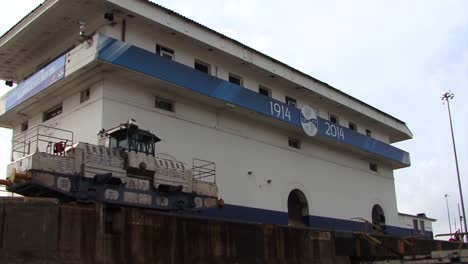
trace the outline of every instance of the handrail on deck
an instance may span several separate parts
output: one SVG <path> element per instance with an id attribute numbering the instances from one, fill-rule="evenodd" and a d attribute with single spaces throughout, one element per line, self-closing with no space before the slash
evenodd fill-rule
<path id="1" fill-rule="evenodd" d="M 216 168 L 215 163 L 210 161 L 194 158 L 192 161 L 192 171 L 194 180 L 204 181 L 209 182 L 216 183 Z"/>
<path id="2" fill-rule="evenodd" d="M 57 143 L 64 143 L 65 147 L 72 146 L 74 142 L 74 136 L 72 131 L 67 130 L 59 128 L 39 124 L 27 130 L 17 134 L 13 136 L 12 141 L 12 160 L 16 158 L 21 158 L 27 155 L 31 154 L 35 152 L 47 152 L 52 154 L 53 150 L 52 146 Z M 40 143 L 44 143 L 45 150 L 40 149 L 43 147 Z"/>

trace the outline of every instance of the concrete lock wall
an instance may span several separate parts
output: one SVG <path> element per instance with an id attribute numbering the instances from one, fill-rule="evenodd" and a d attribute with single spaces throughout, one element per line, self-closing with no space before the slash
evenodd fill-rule
<path id="1" fill-rule="evenodd" d="M 337 263 L 346 262 L 346 258 L 336 258 L 331 232 L 315 231 L 275 226 L 216 221 L 181 215 L 171 215 L 149 210 L 134 208 L 114 208 L 92 205 L 59 204 L 55 199 L 1 198 L 0 203 L 0 263 L 176 263 Z"/>
<path id="2" fill-rule="evenodd" d="M 114 207 L 93 204 L 59 203 L 56 199 L 42 198 L 2 197 L 0 201 L 0 263 L 71 263 L 75 264 L 88 263 L 98 264 L 113 263 L 156 263 L 160 264 L 185 263 L 203 264 L 218 263 L 258 264 L 267 263 L 369 263 L 376 260 L 399 260 L 426 257 L 431 258 L 431 251 L 440 251 L 468 249 L 468 245 L 435 240 L 403 239 L 398 237 L 382 236 L 372 236 L 362 233 L 348 233 L 314 230 L 274 225 L 256 224 L 203 219 L 195 215 L 169 214 L 147 209 Z"/>

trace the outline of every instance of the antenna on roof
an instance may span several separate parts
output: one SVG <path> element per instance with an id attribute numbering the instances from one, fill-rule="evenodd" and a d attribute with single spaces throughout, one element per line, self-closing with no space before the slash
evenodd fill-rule
<path id="1" fill-rule="evenodd" d="M 81 38 L 81 42 L 82 42 L 86 41 L 90 47 L 92 45 L 93 41 L 92 35 L 87 35 L 86 32 L 87 28 L 86 30 L 87 23 L 82 21 L 78 21 L 79 25 L 79 30 L 80 28 L 79 34 Z"/>
<path id="2" fill-rule="evenodd" d="M 79 35 L 82 37 L 86 37 L 86 23 L 82 21 L 79 21 L 80 28 Z"/>

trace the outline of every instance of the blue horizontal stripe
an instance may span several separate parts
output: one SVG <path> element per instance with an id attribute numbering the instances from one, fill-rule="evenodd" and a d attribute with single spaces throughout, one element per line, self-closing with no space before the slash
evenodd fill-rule
<path id="1" fill-rule="evenodd" d="M 272 224 L 286 226 L 288 225 L 288 213 L 284 212 L 249 207 L 227 204 L 222 208 L 209 208 L 204 210 L 199 213 L 200 216 L 217 219 L 255 223 Z M 368 226 L 363 222 L 326 217 L 309 215 L 304 220 L 308 228 L 332 231 L 359 232 L 372 232 L 371 227 Z M 418 235 L 421 233 L 417 233 L 412 229 L 408 229 L 400 227 L 386 225 L 386 234 L 400 237 Z M 423 233 L 426 239 L 432 239 L 433 235 L 432 232 L 427 231 Z"/>
<path id="2" fill-rule="evenodd" d="M 64 77 L 65 67 L 65 55 L 58 58 L 39 71 L 35 73 L 24 81 L 17 85 L 11 92 L 7 94 L 6 99 L 6 103 L 5 107 L 6 111 L 7 111 L 30 98 L 35 95 L 44 90 L 51 85 L 60 80 Z"/>
<path id="3" fill-rule="evenodd" d="M 300 119 L 300 109 L 255 92 L 235 84 L 196 70 L 192 68 L 160 56 L 154 53 L 105 36 L 100 36 L 98 48 L 98 58 L 104 61 L 146 74 L 201 94 L 250 110 L 287 123 L 298 128 L 302 127 Z M 409 154 L 388 144 L 361 134 L 342 126 L 330 122 L 318 117 L 318 136 L 350 145 L 357 148 L 397 162 L 404 166 L 410 166 Z"/>
<path id="4" fill-rule="evenodd" d="M 221 208 L 207 208 L 200 212 L 200 215 L 213 218 L 220 219 L 238 221 L 257 223 L 273 224 L 280 225 L 287 225 L 288 221 L 288 214 L 283 212 L 276 211 L 235 205 L 226 204 Z"/>

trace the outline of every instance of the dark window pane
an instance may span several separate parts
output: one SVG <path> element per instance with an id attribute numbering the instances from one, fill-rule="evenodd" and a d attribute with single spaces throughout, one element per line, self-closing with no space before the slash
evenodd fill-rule
<path id="1" fill-rule="evenodd" d="M 241 78 L 233 75 L 231 73 L 229 76 L 229 82 L 239 85 L 243 85 L 240 83 L 242 83 Z"/>
<path id="2" fill-rule="evenodd" d="M 164 53 L 162 56 L 164 58 L 171 60 L 173 59 L 173 56 L 169 54 Z"/>
<path id="3" fill-rule="evenodd" d="M 285 98 L 286 104 L 293 106 L 297 106 L 297 102 L 296 99 L 286 96 Z"/>
<path id="4" fill-rule="evenodd" d="M 44 113 L 43 117 L 43 121 L 46 121 L 62 113 L 62 105 L 60 105 Z"/>
<path id="5" fill-rule="evenodd" d="M 271 96 L 270 91 L 268 88 L 263 87 L 259 87 L 259 94 L 261 94 L 265 96 L 269 97 Z"/>
<path id="6" fill-rule="evenodd" d="M 161 109 L 172 112 L 174 112 L 174 103 L 170 101 L 159 97 L 155 97 L 155 107 Z"/>
<path id="7" fill-rule="evenodd" d="M 28 130 L 28 122 L 24 122 L 23 124 L 22 122 L 21 128 L 21 132 Z"/>
<path id="8" fill-rule="evenodd" d="M 419 232 L 418 221 L 417 219 L 413 219 L 413 227 L 416 232 Z"/>
<path id="9" fill-rule="evenodd" d="M 205 63 L 200 63 L 202 62 L 195 61 L 195 69 L 197 70 L 208 74 L 209 72 L 209 65 Z"/>
<path id="10" fill-rule="evenodd" d="M 174 51 L 168 48 L 158 45 L 156 45 L 156 53 L 161 56 L 168 59 L 173 60 L 174 55 Z"/>
<path id="11" fill-rule="evenodd" d="M 86 89 L 86 90 L 80 92 L 80 103 L 82 103 L 90 98 L 90 89 Z"/>
<path id="12" fill-rule="evenodd" d="M 289 138 L 288 141 L 288 145 L 293 148 L 300 149 L 300 141 L 296 139 Z"/>

